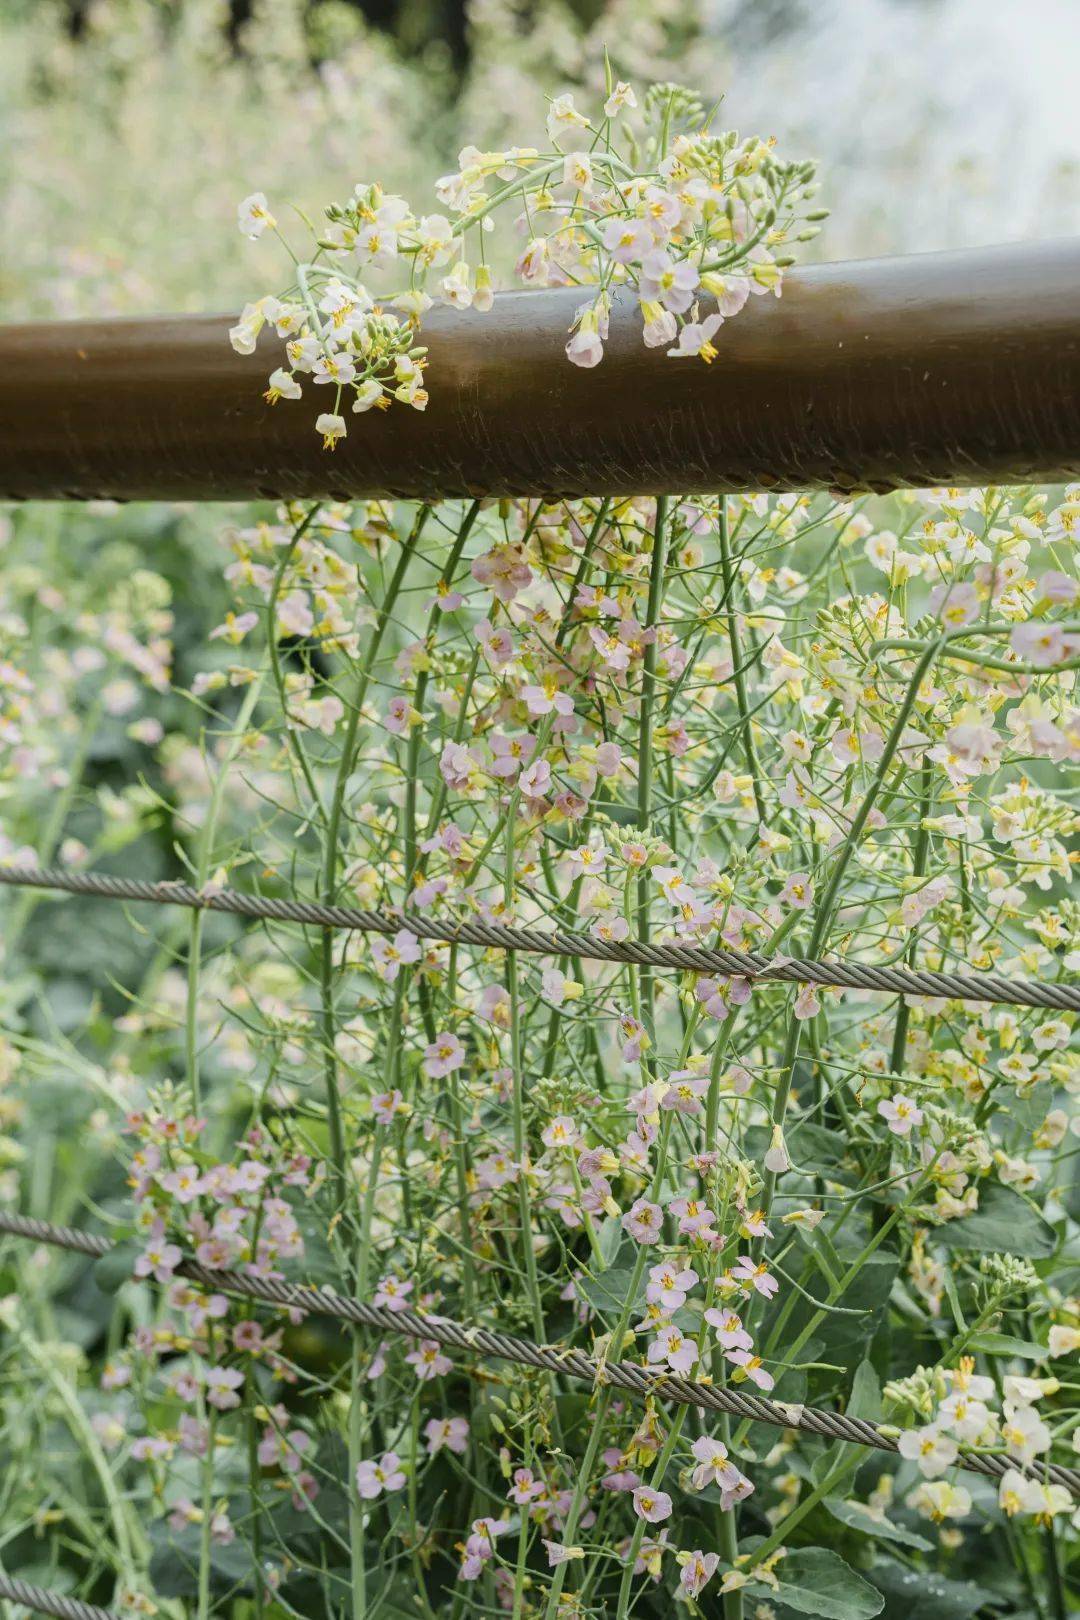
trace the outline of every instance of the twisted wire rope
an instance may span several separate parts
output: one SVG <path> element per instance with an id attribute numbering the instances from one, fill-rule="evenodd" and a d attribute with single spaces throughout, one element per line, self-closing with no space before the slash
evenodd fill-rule
<path id="1" fill-rule="evenodd" d="M 392 935 L 404 928 L 419 938 L 550 956 L 566 956 L 675 969 L 756 982 L 786 982 L 1060 1010 L 1080 1010 L 1080 985 L 1012 978 L 996 973 L 957 973 L 843 962 L 837 959 L 771 958 L 761 953 L 675 943 L 611 942 L 573 931 L 532 929 L 477 920 L 439 920 L 412 909 L 379 911 L 294 899 L 271 898 L 223 888 L 197 889 L 183 882 L 150 882 L 106 874 L 14 865 L 0 867 L 0 885 L 58 891 L 104 899 L 172 905 L 266 920 Z"/>
<path id="2" fill-rule="evenodd" d="M 788 982 L 1063 1010 L 1080 1010 L 1080 987 L 1039 980 L 1014 980 L 996 973 L 960 974 L 799 958 L 770 958 L 762 954 L 670 943 L 611 942 L 565 930 L 545 931 L 472 920 L 445 922 L 411 911 L 384 912 L 291 899 L 276 899 L 223 889 L 198 890 L 183 882 L 156 883 L 103 874 L 24 866 L 0 867 L 0 885 L 42 889 L 114 900 L 180 906 L 260 919 L 391 935 L 405 927 L 418 938 L 539 954 L 631 963 L 769 982 Z M 515 1336 L 407 1310 L 394 1312 L 322 1288 L 248 1276 L 232 1270 L 212 1271 L 185 1257 L 176 1273 L 205 1287 L 393 1333 L 567 1375 L 594 1384 L 607 1381 L 641 1399 L 650 1396 L 896 1454 L 898 1440 L 870 1421 L 669 1374 L 658 1376 L 628 1361 L 603 1362 L 569 1346 L 540 1346 Z M 0 1597 L 60 1620 L 123 1620 L 117 1612 L 0 1573 Z M 103 1237 L 17 1214 L 0 1212 L 0 1231 L 100 1259 L 115 1247 Z M 1051 1463 L 1027 1470 L 1008 1457 L 961 1452 L 956 1461 L 963 1470 L 997 1480 L 1013 1468 L 1064 1488 L 1080 1501 L 1080 1471 Z"/>
<path id="3" fill-rule="evenodd" d="M 408 1310 L 390 1311 L 322 1287 L 256 1277 L 230 1269 L 209 1269 L 187 1256 L 175 1269 L 177 1275 L 215 1291 L 247 1296 L 275 1306 L 334 1317 L 358 1325 L 413 1338 L 431 1340 L 450 1348 L 563 1374 L 594 1384 L 605 1382 L 625 1389 L 638 1398 L 653 1397 L 855 1444 L 897 1454 L 897 1439 L 869 1420 L 798 1404 L 779 1402 L 740 1389 L 720 1387 L 673 1374 L 658 1374 L 628 1361 L 606 1362 L 569 1346 L 543 1345 L 482 1327 Z M 0 1212 L 0 1231 L 101 1259 L 116 1247 L 105 1237 L 10 1212 Z M 957 1460 L 962 1469 L 996 1479 L 1021 1465 L 1007 1457 L 961 1452 Z M 1048 1464 L 1029 1470 L 1031 1477 L 1062 1485 L 1080 1500 L 1080 1470 Z"/>
<path id="4" fill-rule="evenodd" d="M 92 1604 L 53 1589 L 47 1589 L 14 1577 L 0 1574 L 0 1597 L 40 1613 L 55 1616 L 57 1620 L 123 1620 L 118 1612 Z"/>

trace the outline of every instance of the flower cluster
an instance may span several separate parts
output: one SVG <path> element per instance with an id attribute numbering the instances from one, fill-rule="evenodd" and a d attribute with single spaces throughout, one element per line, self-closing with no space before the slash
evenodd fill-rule
<path id="1" fill-rule="evenodd" d="M 265 397 L 269 403 L 302 397 L 305 379 L 325 387 L 333 402 L 315 424 L 331 450 L 347 433 L 342 401 L 360 414 L 398 402 L 425 409 L 427 349 L 419 340 L 422 318 L 434 304 L 483 313 L 493 304 L 492 245 L 485 240 L 500 211 L 511 210 L 520 247 L 514 270 L 525 286 L 594 289 L 575 312 L 566 352 L 571 363 L 588 368 L 601 362 L 612 307 L 624 294 L 638 303 L 644 343 L 679 358 L 714 359 L 718 329 L 755 295 L 779 295 L 790 243 L 810 240 L 825 212 L 815 206 L 814 164 L 780 162 L 770 142 L 714 130 L 698 97 L 675 84 L 652 85 L 640 105 L 631 85 L 611 82 L 601 108 L 589 116 L 567 92 L 549 103 L 546 146 L 460 151 L 458 169 L 436 182 L 437 212 L 417 214 L 406 199 L 368 181 L 357 185 L 347 203 L 330 205 L 305 262 L 287 242 L 295 279 L 280 295 L 266 295 L 246 305 L 229 338 L 239 354 L 252 354 L 264 325 L 285 342 L 285 364 L 272 371 Z M 238 205 L 238 228 L 250 239 L 281 231 L 264 194 L 255 192 Z"/>

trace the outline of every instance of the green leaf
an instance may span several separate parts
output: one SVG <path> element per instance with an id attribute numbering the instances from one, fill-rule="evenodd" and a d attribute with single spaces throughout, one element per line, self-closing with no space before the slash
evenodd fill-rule
<path id="1" fill-rule="evenodd" d="M 856 1367 L 845 1415 L 874 1422 L 880 1421 L 882 1413 L 880 1380 L 870 1360 L 865 1359 Z"/>
<path id="2" fill-rule="evenodd" d="M 883 1620 L 968 1620 L 994 1598 L 992 1593 L 970 1582 L 953 1581 L 936 1574 L 911 1570 L 890 1561 L 874 1565 L 871 1574 L 874 1583 L 884 1597 Z"/>
<path id="3" fill-rule="evenodd" d="M 838 1554 L 823 1548 L 804 1548 L 790 1553 L 774 1567 L 780 1586 L 774 1591 L 763 1583 L 752 1582 L 745 1589 L 748 1594 L 765 1597 L 773 1602 L 779 1620 L 792 1613 L 819 1616 L 826 1620 L 870 1620 L 880 1612 L 884 1603 L 883 1595 L 854 1571 Z"/>
<path id="4" fill-rule="evenodd" d="M 601 1224 L 598 1234 L 598 1245 L 606 1267 L 611 1267 L 615 1260 L 624 1236 L 620 1218 L 607 1216 Z"/>
<path id="5" fill-rule="evenodd" d="M 135 1260 L 141 1251 L 139 1245 L 131 1239 L 117 1245 L 94 1263 L 93 1275 L 98 1287 L 103 1293 L 114 1294 L 127 1282 L 132 1279 Z"/>
<path id="6" fill-rule="evenodd" d="M 882 1413 L 880 1381 L 876 1371 L 869 1360 L 864 1358 L 855 1369 L 846 1408 L 846 1416 L 876 1422 L 880 1420 Z M 850 1446 L 843 1441 L 839 1441 L 815 1459 L 811 1474 L 815 1486 L 821 1484 L 838 1465 L 843 1455 L 852 1453 Z"/>
<path id="7" fill-rule="evenodd" d="M 936 1228 L 933 1233 L 933 1241 L 948 1248 L 1009 1254 L 1031 1259 L 1044 1259 L 1054 1253 L 1058 1239 L 1054 1229 L 1028 1200 L 1013 1189 L 997 1182 L 988 1182 L 981 1185 L 979 1208 L 971 1214 Z"/>
<path id="8" fill-rule="evenodd" d="M 1048 1358 L 1048 1347 L 1009 1335 L 996 1332 L 987 1331 L 976 1334 L 968 1340 L 968 1348 L 988 1354 L 1039 1361 Z"/>
<path id="9" fill-rule="evenodd" d="M 869 1509 L 857 1501 L 831 1497 L 825 1499 L 824 1505 L 828 1512 L 841 1523 L 851 1529 L 887 1542 L 892 1542 L 922 1551 L 933 1551 L 934 1544 L 919 1534 L 895 1523 L 883 1515 Z"/>
<path id="10" fill-rule="evenodd" d="M 594 1276 L 581 1279 L 577 1285 L 579 1295 L 595 1310 L 603 1316 L 617 1320 L 625 1305 L 633 1276 L 633 1268 L 620 1266 L 610 1268 Z"/>

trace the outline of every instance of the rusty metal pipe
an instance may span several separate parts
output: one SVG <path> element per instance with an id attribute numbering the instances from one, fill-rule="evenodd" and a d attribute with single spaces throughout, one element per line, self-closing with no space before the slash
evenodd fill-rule
<path id="1" fill-rule="evenodd" d="M 429 407 L 423 416 L 404 406 L 349 419 L 349 438 L 330 454 L 312 429 L 316 413 L 330 407 L 329 390 L 308 385 L 303 402 L 266 407 L 260 394 L 281 347 L 271 335 L 245 360 L 228 348 L 225 317 L 203 315 L 0 327 L 0 493 L 12 498 L 233 500 L 259 497 L 555 495 L 829 487 L 842 490 L 1080 478 L 1080 240 L 814 266 L 789 274 L 781 300 L 761 296 L 721 329 L 713 365 L 645 350 L 631 299 L 614 312 L 604 361 L 592 372 L 570 366 L 562 350 L 580 291 L 514 292 L 501 295 L 489 315 L 433 311 L 424 325 L 431 356 Z"/>

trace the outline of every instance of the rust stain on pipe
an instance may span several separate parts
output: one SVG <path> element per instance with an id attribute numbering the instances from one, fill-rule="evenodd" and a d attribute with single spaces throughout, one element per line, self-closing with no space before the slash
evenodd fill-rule
<path id="1" fill-rule="evenodd" d="M 782 299 L 759 297 L 719 332 L 713 365 L 644 349 L 633 299 L 614 310 L 604 361 L 590 372 L 569 365 L 562 350 L 581 291 L 505 292 L 488 315 L 434 310 L 425 321 L 431 401 L 423 415 L 403 406 L 348 419 L 349 435 L 334 453 L 322 451 L 313 418 L 332 403 L 329 390 L 307 382 L 303 401 L 266 407 L 260 393 L 282 347 L 271 334 L 244 360 L 228 348 L 228 317 L 206 315 L 0 327 L 0 493 L 10 498 L 235 500 L 259 497 L 581 495 L 734 489 L 885 488 L 1080 478 L 1080 240 L 1052 243 L 815 266 L 788 275 Z"/>

